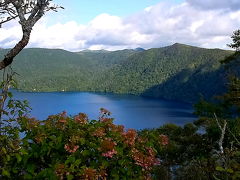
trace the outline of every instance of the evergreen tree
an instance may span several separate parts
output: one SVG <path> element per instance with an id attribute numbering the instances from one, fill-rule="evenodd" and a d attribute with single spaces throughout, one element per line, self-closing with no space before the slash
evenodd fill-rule
<path id="1" fill-rule="evenodd" d="M 212 158 L 217 157 L 215 161 L 216 167 L 216 172 L 213 174 L 214 178 L 221 179 L 240 179 L 240 113 L 240 83 L 239 68 L 240 52 L 239 54 L 240 46 L 240 30 L 238 30 L 233 33 L 232 37 L 233 43 L 229 44 L 228 46 L 235 49 L 235 53 L 227 58 L 222 62 L 227 70 L 227 84 L 228 88 L 225 94 L 217 97 L 215 102 L 208 102 L 203 100 L 194 107 L 196 107 L 196 111 L 200 118 L 195 124 L 200 127 L 204 127 L 206 132 L 206 136 L 213 145 L 214 149 L 213 153 Z"/>

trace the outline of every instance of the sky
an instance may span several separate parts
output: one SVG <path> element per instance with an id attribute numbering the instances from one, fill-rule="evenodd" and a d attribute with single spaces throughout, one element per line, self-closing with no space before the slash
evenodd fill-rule
<path id="1" fill-rule="evenodd" d="M 57 12 L 47 12 L 43 18 L 34 26 L 29 43 L 27 47 L 58 48 L 73 51 L 80 51 L 86 49 L 96 50 L 103 49 L 110 50 L 131 49 L 139 47 L 147 49 L 167 46 L 175 43 L 179 43 L 208 48 L 215 48 L 228 49 L 227 44 L 231 43 L 231 36 L 234 30 L 240 29 L 240 0 L 87 0 L 54 0 L 53 2 L 66 8 Z M 21 37 L 21 28 L 16 20 L 4 24 L 0 30 L 0 48 L 6 48 L 13 47 Z"/>

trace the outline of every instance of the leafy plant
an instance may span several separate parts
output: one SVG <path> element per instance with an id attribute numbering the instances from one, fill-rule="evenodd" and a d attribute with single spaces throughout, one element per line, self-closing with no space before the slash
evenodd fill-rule
<path id="1" fill-rule="evenodd" d="M 42 179 L 77 179 L 145 179 L 153 178 L 153 168 L 161 163 L 157 157 L 156 150 L 153 145 L 148 143 L 148 137 L 139 135 L 134 129 L 125 130 L 123 126 L 113 124 L 113 119 L 109 117 L 110 112 L 102 108 L 101 115 L 98 120 L 89 120 L 86 114 L 81 113 L 73 117 L 67 116 L 66 112 L 57 115 L 49 116 L 47 120 L 41 121 L 25 116 L 20 116 L 16 121 L 20 127 L 16 128 L 10 128 L 5 136 L 1 135 L 1 173 L 3 178 L 13 178 L 15 177 L 27 179 L 35 178 Z M 162 140 L 163 137 L 159 137 L 158 146 L 163 146 L 168 144 L 168 140 Z M 24 132 L 25 136 L 22 138 L 16 135 L 20 132 Z M 13 131 L 16 136 L 10 139 L 9 134 Z M 11 146 L 9 143 L 11 139 Z"/>

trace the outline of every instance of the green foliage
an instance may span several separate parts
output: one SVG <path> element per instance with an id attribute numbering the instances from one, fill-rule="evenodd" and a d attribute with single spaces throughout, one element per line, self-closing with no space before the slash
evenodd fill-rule
<path id="1" fill-rule="evenodd" d="M 57 115 L 49 116 L 47 120 L 43 121 L 37 121 L 36 119 L 25 116 L 19 116 L 15 122 L 19 125 L 8 127 L 4 126 L 1 130 L 0 163 L 1 178 L 8 179 L 18 178 L 29 179 L 104 179 L 144 179 L 154 177 L 153 168 L 160 163 L 157 157 L 153 144 L 148 142 L 150 137 L 142 136 L 132 129 L 124 130 L 123 126 L 113 124 L 113 119 L 108 117 L 110 114 L 107 110 L 102 108 L 99 120 L 95 120 L 89 121 L 87 115 L 80 113 L 79 115 L 72 117 L 67 116 L 65 112 Z M 157 141 L 154 143 L 159 147 L 167 145 L 167 142 Z M 25 137 L 19 138 L 19 132 L 23 132 Z"/>
<path id="2" fill-rule="evenodd" d="M 196 105 L 196 113 L 201 117 L 196 121 L 194 123 L 196 126 L 204 131 L 203 137 L 206 141 L 205 146 L 210 146 L 209 153 L 208 152 L 210 163 L 202 160 L 198 162 L 203 165 L 199 166 L 202 168 L 204 167 L 208 168 L 210 166 L 214 168 L 211 173 L 215 179 L 239 179 L 240 171 L 240 160 L 239 156 L 240 142 L 240 137 L 239 98 L 236 102 L 235 96 L 231 95 L 232 93 L 231 88 L 223 95 L 225 96 L 218 97 L 218 100 L 214 102 L 209 102 L 202 100 Z M 223 153 L 221 153 L 219 145 L 221 135 L 223 138 Z M 224 122 L 227 122 L 227 127 L 223 134 L 222 130 L 219 125 L 223 127 Z M 192 166 L 187 165 L 183 170 L 186 168 L 192 168 Z"/>
<path id="3" fill-rule="evenodd" d="M 198 100 L 200 94 L 207 98 L 217 93 L 223 92 L 224 88 L 222 84 L 222 78 L 224 75 L 224 70 L 218 62 L 234 52 L 215 49 L 205 49 L 179 44 L 175 44 L 168 47 L 151 49 L 143 51 L 130 50 L 112 51 L 83 51 L 78 53 L 74 53 L 62 50 L 36 49 L 27 49 L 20 53 L 15 62 L 14 69 L 21 75 L 18 77 L 19 85 L 19 89 L 26 91 L 89 91 L 108 92 L 130 94 L 141 95 L 155 97 L 160 97 L 191 102 Z M 0 50 L 0 54 L 4 55 L 5 50 Z M 210 86 L 213 88 L 208 88 Z"/>
<path id="4" fill-rule="evenodd" d="M 218 96 L 216 101 L 209 102 L 202 100 L 196 105 L 196 113 L 200 116 L 199 120 L 194 123 L 199 127 L 203 127 L 206 132 L 205 137 L 213 146 L 213 150 L 211 158 L 215 165 L 215 169 L 216 171 L 213 175 L 214 179 L 240 179 L 240 160 L 239 156 L 240 142 L 240 105 L 239 101 L 240 93 L 240 82 L 238 74 L 238 71 L 234 71 L 239 67 L 239 48 L 240 30 L 236 30 L 232 37 L 233 43 L 228 45 L 236 50 L 235 54 L 231 56 L 226 58 L 223 62 L 228 73 L 228 88 L 224 95 Z M 222 128 L 225 126 L 227 128 Z"/>
<path id="5" fill-rule="evenodd" d="M 233 43 L 229 44 L 228 46 L 236 50 L 237 51 L 239 51 L 240 49 L 240 29 L 239 29 L 235 31 L 234 31 L 232 36 L 231 36 Z"/>

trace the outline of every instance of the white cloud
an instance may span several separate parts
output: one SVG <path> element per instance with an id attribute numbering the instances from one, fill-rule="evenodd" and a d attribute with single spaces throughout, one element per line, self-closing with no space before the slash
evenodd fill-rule
<path id="1" fill-rule="evenodd" d="M 240 1 L 230 0 L 226 7 L 225 0 L 206 0 L 204 5 L 202 1 L 192 0 L 187 0 L 180 4 L 169 3 L 168 1 L 164 1 L 154 6 L 145 8 L 142 12 L 123 18 L 106 14 L 101 14 L 96 17 L 86 25 L 79 24 L 74 21 L 64 23 L 58 23 L 50 26 L 46 24 L 47 20 L 46 17 L 34 27 L 28 48 L 29 47 L 61 48 L 73 51 L 78 51 L 82 49 L 106 49 L 111 50 L 140 47 L 147 48 L 158 47 L 172 44 L 176 42 L 204 47 L 217 48 L 226 48 L 226 44 L 231 41 L 230 36 L 232 32 L 240 27 L 240 10 L 237 9 Z M 5 25 L 0 31 L 0 47 L 12 47 L 21 36 L 21 28 L 15 23 Z"/>
<path id="2" fill-rule="evenodd" d="M 72 21 L 64 24 L 60 24 L 60 23 L 50 26 L 49 27 L 44 23 L 43 22 L 36 25 L 33 30 L 29 46 L 33 45 L 38 47 L 55 48 L 60 48 L 72 50 L 78 49 L 80 47 L 84 44 L 83 40 L 79 40 L 75 39 L 76 34 L 84 27 L 82 25 L 78 25 L 76 22 Z"/>
<path id="3" fill-rule="evenodd" d="M 4 25 L 4 28 L 0 28 L 0 47 L 11 47 L 15 45 L 17 41 L 21 38 L 21 34 L 18 32 L 21 32 L 21 27 L 19 26 L 18 25 L 16 21 L 11 21 L 13 22 L 7 23 L 8 24 Z"/>

